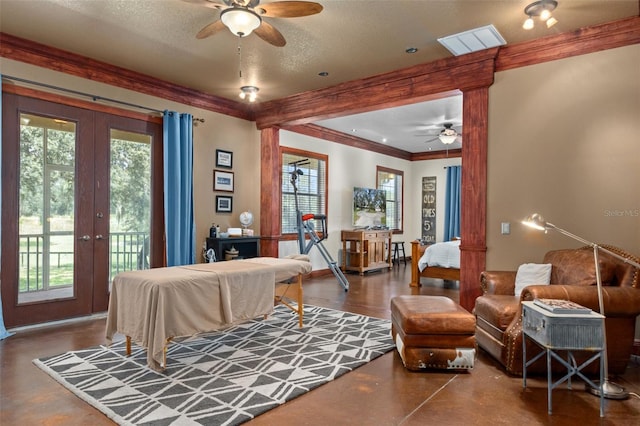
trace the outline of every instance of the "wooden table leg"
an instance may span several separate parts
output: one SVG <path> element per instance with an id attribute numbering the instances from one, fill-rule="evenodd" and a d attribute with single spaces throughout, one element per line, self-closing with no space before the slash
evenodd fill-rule
<path id="1" fill-rule="evenodd" d="M 130 336 L 126 336 L 126 355 L 129 356 L 131 355 L 131 338 Z"/>
<path id="2" fill-rule="evenodd" d="M 302 328 L 303 326 L 304 307 L 303 298 L 302 274 L 298 274 L 296 279 L 298 283 L 283 284 L 288 286 L 286 291 L 280 295 L 275 295 L 275 303 L 279 303 L 284 305 L 298 315 L 299 319 L 299 327 Z M 294 300 L 289 297 L 285 297 L 286 292 L 294 285 L 297 285 L 296 293 L 297 292 L 295 303 L 296 302 L 297 306 L 295 307 L 288 302 Z"/>
<path id="3" fill-rule="evenodd" d="M 303 300 L 302 276 L 302 274 L 298 274 L 297 281 L 298 288 L 297 289 L 297 299 L 298 309 L 299 323 L 299 327 L 302 328 L 303 326 L 304 307 Z"/>

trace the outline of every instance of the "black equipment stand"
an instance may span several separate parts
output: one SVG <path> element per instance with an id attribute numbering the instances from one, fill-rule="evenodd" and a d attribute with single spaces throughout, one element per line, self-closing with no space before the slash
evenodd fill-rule
<path id="1" fill-rule="evenodd" d="M 328 237 L 328 232 L 326 226 L 326 215 L 320 214 L 302 214 L 298 204 L 297 179 L 304 173 L 298 167 L 299 165 L 308 164 L 309 160 L 303 160 L 291 163 L 294 169 L 291 173 L 291 183 L 294 190 L 294 194 L 296 213 L 296 225 L 297 229 L 300 254 L 308 254 L 312 247 L 316 246 L 341 286 L 348 292 L 349 284 L 344 274 L 323 244 L 322 241 Z M 321 228 L 322 237 L 321 238 L 315 230 L 313 220 L 320 220 Z M 306 241 L 306 235 L 309 235 L 309 242 Z"/>

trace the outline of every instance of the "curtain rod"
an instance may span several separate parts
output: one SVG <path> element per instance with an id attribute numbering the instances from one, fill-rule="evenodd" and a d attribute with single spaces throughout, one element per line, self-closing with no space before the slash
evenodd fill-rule
<path id="1" fill-rule="evenodd" d="M 91 94 L 74 90 L 39 82 L 3 74 L 1 78 L 34 85 L 73 94 L 79 96 L 87 97 L 95 101 L 105 101 L 153 112 L 163 115 L 165 113 L 160 110 L 139 105 L 114 99 Z M 193 117 L 193 121 L 197 123 L 204 123 L 205 119 Z"/>

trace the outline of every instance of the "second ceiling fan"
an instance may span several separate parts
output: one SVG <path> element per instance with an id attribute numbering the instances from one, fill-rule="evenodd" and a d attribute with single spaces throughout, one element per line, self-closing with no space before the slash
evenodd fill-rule
<path id="1" fill-rule="evenodd" d="M 453 123 L 443 123 L 444 128 L 435 136 L 424 142 L 429 143 L 438 140 L 446 145 L 452 144 L 457 141 L 461 134 L 453 127 Z"/>
<path id="2" fill-rule="evenodd" d="M 260 5 L 260 0 L 223 0 L 223 3 L 207 0 L 183 0 L 183 1 L 196 4 L 221 11 L 219 19 L 207 25 L 197 33 L 196 38 L 203 39 L 213 35 L 226 28 L 239 37 L 245 37 L 254 32 L 258 37 L 275 46 L 281 47 L 286 44 L 285 38 L 277 29 L 267 22 L 263 21 L 262 17 L 275 18 L 287 18 L 307 16 L 319 13 L 323 10 L 323 6 L 315 2 L 301 1 L 281 1 Z"/>

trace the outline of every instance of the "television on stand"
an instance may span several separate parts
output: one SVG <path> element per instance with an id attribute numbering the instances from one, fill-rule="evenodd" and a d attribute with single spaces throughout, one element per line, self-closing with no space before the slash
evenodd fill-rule
<path id="1" fill-rule="evenodd" d="M 370 188 L 354 187 L 353 194 L 353 224 L 354 228 L 379 229 L 387 229 L 386 220 L 386 194 L 384 190 L 374 189 Z"/>

